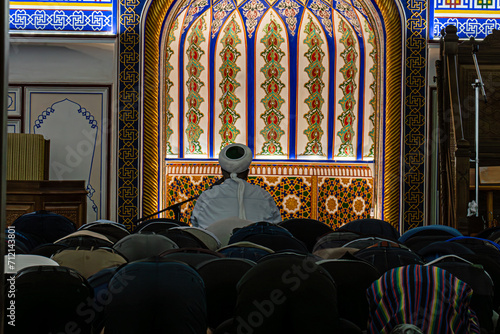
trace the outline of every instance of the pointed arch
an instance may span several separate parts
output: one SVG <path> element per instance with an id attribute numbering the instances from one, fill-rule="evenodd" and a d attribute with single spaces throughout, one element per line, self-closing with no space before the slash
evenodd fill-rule
<path id="1" fill-rule="evenodd" d="M 161 139 L 159 127 L 161 118 L 159 112 L 160 108 L 159 91 L 160 87 L 159 83 L 160 71 L 160 44 L 164 21 L 174 0 L 154 0 L 150 4 L 145 17 L 145 25 L 143 38 L 144 52 L 143 96 L 142 117 L 142 148 L 140 156 L 142 171 L 141 189 L 142 191 L 142 215 L 148 215 L 157 211 L 160 203 L 159 198 L 160 193 L 159 186 L 161 184 L 160 169 L 163 168 L 163 154 L 160 154 L 159 147 L 164 151 L 165 143 Z"/>
<path id="2" fill-rule="evenodd" d="M 375 177 L 375 202 L 376 216 L 384 219 L 397 226 L 400 218 L 401 147 L 401 122 L 402 98 L 401 89 L 403 81 L 402 74 L 403 65 L 401 61 L 403 52 L 401 10 L 393 0 L 373 0 L 373 3 L 365 4 L 366 14 L 376 26 L 374 29 L 378 50 L 385 50 L 385 58 L 380 54 L 379 61 L 386 66 L 378 66 L 378 83 L 385 94 L 377 102 L 376 128 Z M 161 129 L 164 115 L 160 113 L 162 94 L 161 83 L 163 61 L 160 55 L 164 45 L 162 37 L 168 29 L 167 16 L 169 12 L 179 11 L 181 5 L 170 0 L 153 0 L 147 8 L 143 38 L 144 54 L 144 86 L 142 110 L 142 126 L 140 156 L 142 172 L 142 211 L 143 215 L 156 211 L 161 203 L 160 195 L 163 191 L 158 188 L 166 183 L 161 180 L 164 164 L 165 141 Z M 376 20 L 379 13 L 382 18 L 382 22 Z"/>

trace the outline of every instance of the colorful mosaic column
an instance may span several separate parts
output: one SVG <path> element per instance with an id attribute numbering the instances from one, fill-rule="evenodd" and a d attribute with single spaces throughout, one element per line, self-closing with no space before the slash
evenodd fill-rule
<path id="1" fill-rule="evenodd" d="M 186 130 L 188 141 L 188 146 L 186 149 L 186 153 L 191 154 L 203 154 L 199 139 L 204 130 L 199 125 L 200 120 L 204 115 L 200 110 L 200 106 L 204 100 L 202 96 L 199 93 L 201 88 L 204 84 L 200 79 L 200 74 L 205 68 L 201 65 L 200 60 L 205 52 L 200 48 L 200 44 L 205 40 L 201 31 L 204 30 L 205 22 L 202 17 L 198 22 L 188 38 L 189 45 L 187 49 L 188 59 L 186 70 L 189 76 L 186 84 L 188 88 L 188 95 L 186 99 L 188 105 L 188 109 L 186 114 L 187 124 L 188 124 Z"/>
<path id="2" fill-rule="evenodd" d="M 370 68 L 370 72 L 373 77 L 373 83 L 369 86 L 373 93 L 373 97 L 369 102 L 373 109 L 373 113 L 370 115 L 369 119 L 373 125 L 373 129 L 369 132 L 369 136 L 372 140 L 372 142 L 368 157 L 375 157 L 375 118 L 376 116 L 375 111 L 377 107 L 377 81 L 378 61 L 378 57 L 376 45 L 375 40 L 375 35 L 373 30 L 371 26 L 365 21 L 365 31 L 369 33 L 369 37 L 368 42 L 374 47 L 372 51 L 369 55 L 373 59 L 374 65 Z"/>
<path id="3" fill-rule="evenodd" d="M 240 101 L 234 93 L 240 85 L 236 80 L 236 76 L 241 69 L 236 64 L 236 60 L 242 54 L 236 50 L 236 45 L 241 44 L 241 41 L 236 34 L 240 32 L 240 28 L 233 18 L 224 30 L 224 36 L 221 41 L 225 48 L 219 53 L 224 63 L 219 70 L 223 77 L 222 81 L 219 85 L 222 91 L 222 96 L 220 100 L 222 111 L 219 116 L 222 122 L 222 126 L 219 132 L 222 138 L 221 149 L 227 145 L 234 142 L 240 132 L 235 125 L 240 116 L 235 110 L 236 106 Z"/>
<path id="4" fill-rule="evenodd" d="M 169 93 L 173 83 L 169 78 L 171 73 L 174 69 L 169 61 L 171 57 L 174 52 L 171 48 L 171 44 L 175 41 L 174 31 L 178 28 L 178 24 L 177 19 L 169 32 L 167 43 L 165 64 L 165 78 L 166 76 L 165 84 L 166 88 L 165 89 L 166 94 L 165 99 L 166 100 L 165 105 L 166 117 L 165 121 L 166 144 L 166 154 L 173 154 L 170 139 L 173 133 L 173 131 L 170 126 L 170 122 L 174 116 L 170 110 L 170 106 L 173 100 Z"/>
<path id="5" fill-rule="evenodd" d="M 310 80 L 305 84 L 310 94 L 305 101 L 309 108 L 309 112 L 303 116 L 307 121 L 309 126 L 304 132 L 308 139 L 306 149 L 303 155 L 324 155 L 321 143 L 321 138 L 324 132 L 320 126 L 324 117 L 321 111 L 324 100 L 322 97 L 323 89 L 325 85 L 322 78 L 325 69 L 322 63 L 324 60 L 324 53 L 321 49 L 321 45 L 325 43 L 321 38 L 318 27 L 310 19 L 306 26 L 305 31 L 307 36 L 304 42 L 309 48 L 305 55 L 309 62 L 309 65 L 306 70 Z"/>
<path id="6" fill-rule="evenodd" d="M 358 70 L 355 62 L 358 55 L 355 49 L 356 40 L 352 30 L 344 20 L 341 20 L 339 27 L 339 32 L 342 33 L 342 37 L 340 41 L 344 46 L 345 48 L 341 55 L 344 61 L 344 65 L 341 69 L 344 78 L 344 82 L 339 86 L 342 90 L 344 97 L 338 102 L 342 107 L 343 112 L 338 118 L 342 124 L 342 129 L 336 134 L 341 138 L 341 143 L 338 154 L 339 157 L 353 157 L 355 153 L 352 141 L 355 134 L 353 127 L 355 116 L 353 110 L 356 103 L 354 96 L 354 92 L 357 87 L 354 78 Z"/>
<path id="7" fill-rule="evenodd" d="M 279 95 L 285 84 L 279 80 L 285 69 L 280 63 L 284 53 L 280 47 L 284 40 L 281 34 L 281 27 L 279 27 L 273 18 L 270 23 L 264 27 L 265 35 L 260 42 L 266 45 L 266 49 L 261 54 L 265 61 L 265 65 L 261 70 L 267 80 L 260 87 L 265 91 L 266 95 L 261 101 L 265 107 L 266 111 L 260 116 L 264 121 L 266 125 L 264 129 L 260 132 L 265 138 L 265 142 L 262 148 L 260 155 L 277 155 L 284 154 L 279 140 L 284 133 L 280 126 L 280 122 L 284 117 L 280 110 L 282 104 L 286 101 Z"/>

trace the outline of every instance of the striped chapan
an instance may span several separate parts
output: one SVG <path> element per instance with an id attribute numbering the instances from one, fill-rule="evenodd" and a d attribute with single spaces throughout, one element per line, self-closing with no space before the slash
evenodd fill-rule
<path id="1" fill-rule="evenodd" d="M 399 324 L 413 324 L 420 328 L 426 334 L 456 333 L 480 333 L 477 317 L 473 310 L 469 308 L 472 293 L 472 289 L 464 282 L 442 269 L 434 266 L 410 265 L 392 269 L 388 271 L 368 288 L 367 293 L 369 305 L 368 333 L 388 333 Z"/>

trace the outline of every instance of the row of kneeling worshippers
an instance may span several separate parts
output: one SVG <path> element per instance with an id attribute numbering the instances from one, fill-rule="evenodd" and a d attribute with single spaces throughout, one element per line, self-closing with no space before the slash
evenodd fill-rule
<path id="1" fill-rule="evenodd" d="M 171 333 L 176 334 L 235 333 L 287 333 L 496 333 L 500 299 L 500 228 L 490 228 L 474 236 L 464 236 L 452 227 L 432 225 L 411 229 L 402 235 L 387 222 L 374 219 L 364 219 L 351 222 L 336 229 L 313 219 L 291 219 L 276 224 L 246 221 L 236 217 L 219 221 L 206 228 L 193 227 L 171 219 L 154 219 L 143 222 L 130 232 L 122 224 L 105 220 L 88 223 L 78 228 L 65 217 L 46 211 L 40 211 L 21 216 L 7 229 L 5 265 L 6 306 L 15 305 L 14 311 L 6 309 L 5 333 Z"/>

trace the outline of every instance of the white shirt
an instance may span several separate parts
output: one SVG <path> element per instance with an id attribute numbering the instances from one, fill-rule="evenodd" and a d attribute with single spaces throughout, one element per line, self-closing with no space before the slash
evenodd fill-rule
<path id="1" fill-rule="evenodd" d="M 191 215 L 191 222 L 193 226 L 205 228 L 217 221 L 239 215 L 238 198 L 238 183 L 231 179 L 226 179 L 222 184 L 214 187 L 203 192 L 197 200 Z M 273 198 L 267 191 L 256 185 L 251 184 L 245 181 L 244 200 L 246 219 L 253 222 L 257 222 L 264 221 L 272 223 L 277 223 L 281 221 L 281 214 L 275 203 Z"/>

